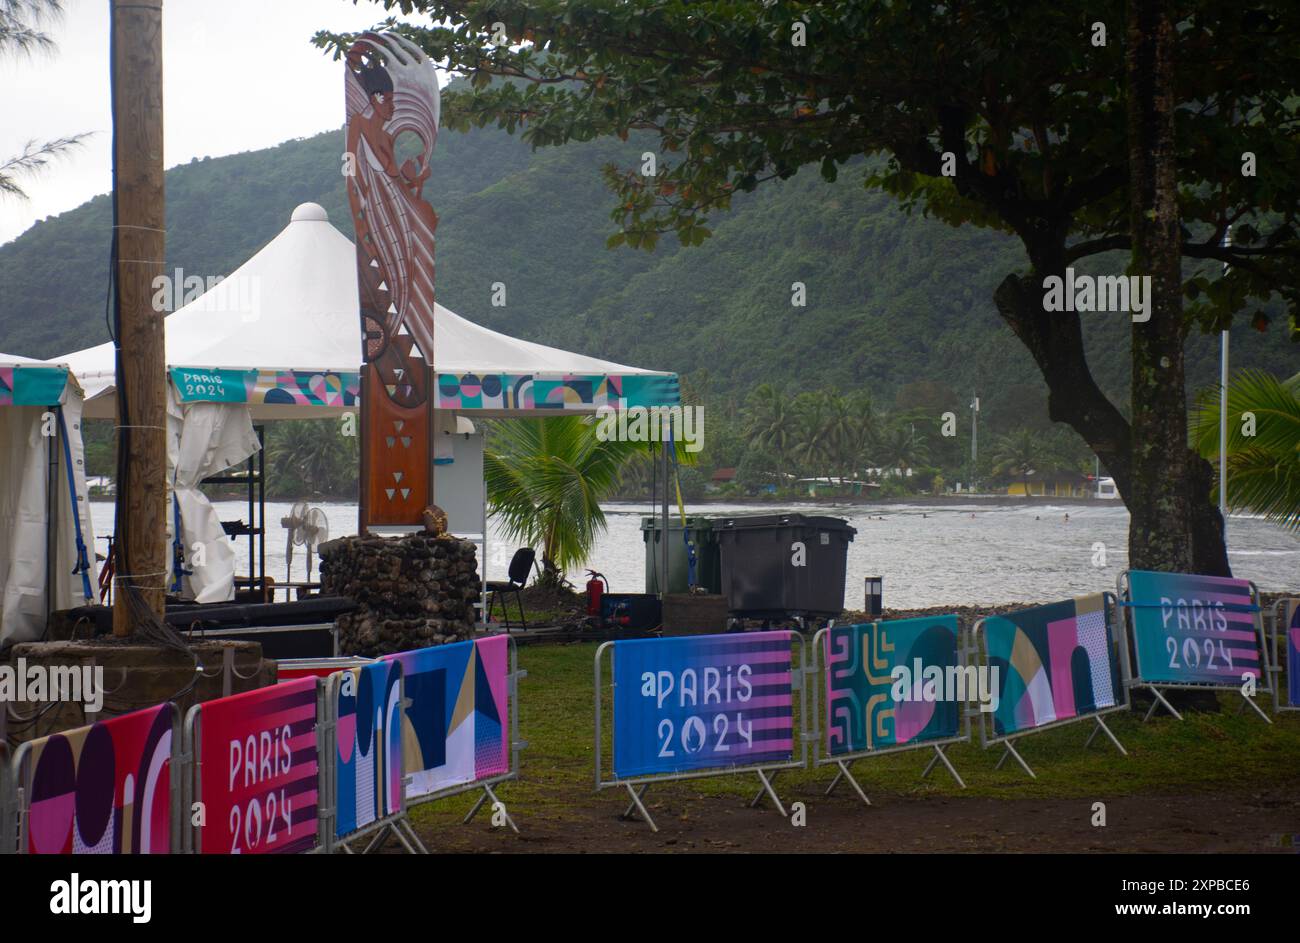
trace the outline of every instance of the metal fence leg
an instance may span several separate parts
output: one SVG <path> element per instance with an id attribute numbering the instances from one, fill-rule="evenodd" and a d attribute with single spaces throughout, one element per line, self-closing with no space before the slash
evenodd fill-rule
<path id="1" fill-rule="evenodd" d="M 1157 705 L 1163 705 L 1175 719 L 1182 720 L 1182 716 L 1165 698 L 1156 687 L 1150 685 L 1149 689 L 1153 695 L 1153 702 L 1143 719 L 1143 723 L 1150 719 L 1156 709 Z"/>
<path id="2" fill-rule="evenodd" d="M 390 828 L 391 827 L 386 825 L 375 833 L 370 840 L 361 853 L 364 855 L 378 852 L 386 842 Z"/>
<path id="3" fill-rule="evenodd" d="M 766 789 L 766 781 L 764 786 L 760 788 L 749 804 L 750 809 L 758 807 L 761 802 Z M 779 775 L 779 771 L 774 771 L 771 777 L 772 782 Z M 760 771 L 760 779 L 762 775 Z"/>
<path id="4" fill-rule="evenodd" d="M 1253 708 L 1265 722 L 1271 725 L 1273 724 L 1272 719 L 1267 716 L 1259 706 L 1255 703 L 1253 698 L 1243 695 L 1244 704 L 1246 704 Z"/>
<path id="5" fill-rule="evenodd" d="M 468 813 L 463 820 L 463 824 L 467 824 L 472 821 L 488 798 L 488 793 L 485 788 L 484 794 L 480 795 Z"/>
<path id="6" fill-rule="evenodd" d="M 621 817 L 626 820 L 630 818 L 634 809 L 639 811 L 642 818 L 651 828 L 653 832 L 658 833 L 658 828 L 642 802 L 642 798 L 649 786 L 649 783 L 644 783 L 639 791 L 635 790 L 631 784 L 624 784 L 631 797 L 632 801 Z"/>
<path id="7" fill-rule="evenodd" d="M 1020 755 L 1014 748 L 1013 741 L 1007 740 L 1005 743 L 1006 750 L 995 768 L 999 770 L 1008 756 L 1013 757 L 1031 778 L 1036 778 L 1036 775 Z"/>
<path id="8" fill-rule="evenodd" d="M 1123 756 L 1128 756 L 1127 751 L 1105 723 L 1103 717 L 1097 716 L 1093 718 L 1096 724 L 1085 745 L 1086 750 L 1099 732 L 1104 732 L 1109 739 Z"/>
<path id="9" fill-rule="evenodd" d="M 847 771 L 846 764 L 842 761 L 838 761 L 839 770 L 829 785 L 825 793 L 826 796 L 830 796 Z"/>
<path id="10" fill-rule="evenodd" d="M 754 771 L 763 784 L 764 790 L 770 797 L 782 816 L 788 815 L 778 796 L 775 792 L 769 779 L 766 775 L 763 770 L 759 769 Z"/>
<path id="11" fill-rule="evenodd" d="M 841 779 L 846 779 L 866 805 L 870 806 L 871 802 L 849 769 L 849 763 L 845 761 L 841 760 L 836 762 L 839 770 L 827 791 L 825 795 L 829 795 Z"/>
<path id="12" fill-rule="evenodd" d="M 944 753 L 945 746 L 935 745 L 933 748 L 935 752 L 935 756 L 931 758 L 925 769 L 921 775 L 921 778 L 926 778 L 934 768 L 937 763 L 942 762 L 951 775 L 961 788 L 967 788 L 964 782 Z"/>
<path id="13" fill-rule="evenodd" d="M 495 809 L 498 804 L 504 812 L 507 824 L 518 835 L 519 829 L 509 814 L 504 803 L 501 803 L 489 785 L 485 784 L 482 786 L 483 792 L 463 821 L 466 825 L 472 820 L 487 800 L 491 799 Z"/>
<path id="14" fill-rule="evenodd" d="M 409 851 L 413 854 L 421 854 L 428 855 L 429 851 L 407 820 L 405 818 L 398 820 L 395 824 L 395 829 L 405 833 L 411 844 L 413 844 L 415 850 L 411 850 L 411 845 L 407 846 Z"/>

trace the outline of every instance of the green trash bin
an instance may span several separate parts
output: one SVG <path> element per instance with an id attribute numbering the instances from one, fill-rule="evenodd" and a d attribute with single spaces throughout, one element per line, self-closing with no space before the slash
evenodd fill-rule
<path id="1" fill-rule="evenodd" d="M 690 540 L 694 542 L 696 556 L 695 585 L 711 594 L 719 594 L 721 590 L 721 566 L 719 549 L 710 518 L 689 516 L 685 519 L 685 528 Z M 687 593 L 689 589 L 688 549 L 683 537 L 683 522 L 679 516 L 670 516 L 669 525 L 668 593 Z M 641 529 L 646 550 L 645 561 L 645 592 L 651 594 L 660 593 L 659 573 L 662 556 L 660 542 L 662 530 L 662 520 L 656 516 L 641 518 Z"/>

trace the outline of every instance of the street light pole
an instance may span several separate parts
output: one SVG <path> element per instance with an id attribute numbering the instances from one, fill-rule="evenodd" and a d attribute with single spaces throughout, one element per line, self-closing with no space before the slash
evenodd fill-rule
<path id="1" fill-rule="evenodd" d="M 977 431 L 979 407 L 979 398 L 974 393 L 971 405 L 973 419 L 972 426 L 971 467 L 971 490 L 974 491 L 977 472 Z"/>

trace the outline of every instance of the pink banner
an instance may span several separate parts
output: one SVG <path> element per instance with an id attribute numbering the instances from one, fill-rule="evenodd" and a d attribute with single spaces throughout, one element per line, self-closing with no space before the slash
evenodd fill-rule
<path id="1" fill-rule="evenodd" d="M 318 820 L 317 679 L 313 677 L 290 681 L 201 704 L 198 722 L 201 764 L 198 799 L 203 803 L 204 823 L 199 829 L 198 851 L 209 854 L 243 854 L 288 853 L 310 850 L 316 843 Z"/>
<path id="2" fill-rule="evenodd" d="M 173 738 L 173 710 L 171 702 L 34 741 L 30 747 L 30 802 L 26 851 L 35 854 L 164 854 L 170 852 L 170 762 Z"/>

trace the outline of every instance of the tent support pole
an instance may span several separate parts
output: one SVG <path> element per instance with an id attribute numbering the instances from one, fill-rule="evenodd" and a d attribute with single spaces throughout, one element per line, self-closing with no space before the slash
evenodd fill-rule
<path id="1" fill-rule="evenodd" d="M 661 603 L 661 621 L 662 619 L 662 604 L 666 602 L 669 584 L 669 552 L 668 548 L 669 534 L 669 444 L 662 428 L 660 437 L 661 445 L 662 473 L 663 487 L 661 493 L 660 567 L 659 592 Z"/>

